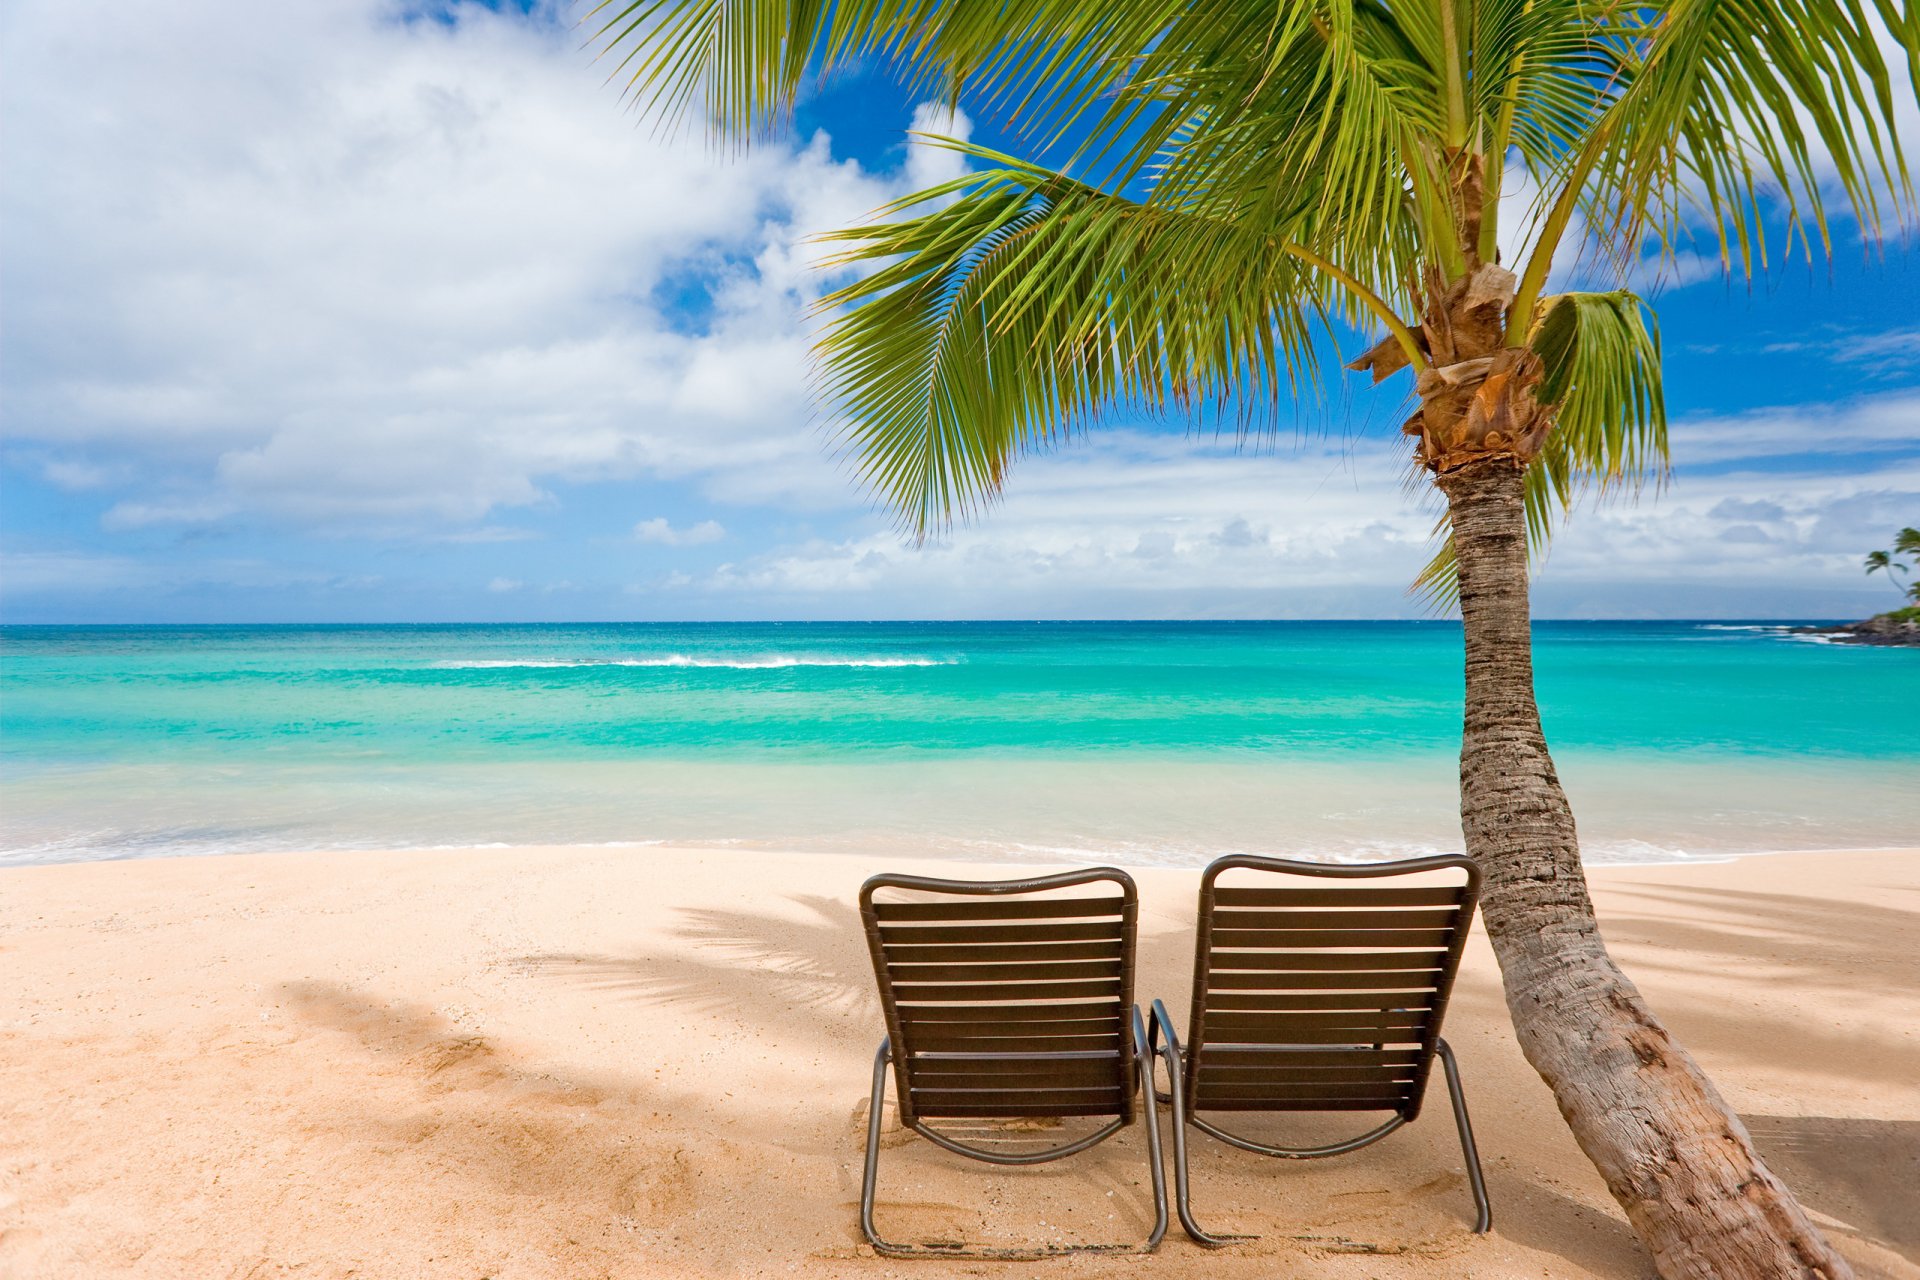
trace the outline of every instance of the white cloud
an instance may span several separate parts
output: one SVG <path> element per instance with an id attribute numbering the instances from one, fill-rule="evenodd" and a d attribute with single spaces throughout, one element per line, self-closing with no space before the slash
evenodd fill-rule
<path id="1" fill-rule="evenodd" d="M 881 616 L 964 616 L 979 611 L 1010 616 L 1366 616 L 1424 611 L 1404 591 L 1431 551 L 1434 505 L 1423 484 L 1409 500 L 1398 441 L 1314 441 L 1268 453 L 1238 453 L 1201 440 L 1112 432 L 1056 455 L 1027 460 L 1014 470 L 1004 501 L 980 520 L 920 547 L 880 525 L 847 537 L 809 537 L 727 565 L 676 586 L 767 605 L 810 600 L 847 613 Z M 1585 502 L 1564 524 L 1538 574 L 1544 616 L 1572 612 L 1723 612 L 1709 600 L 1765 601 L 1810 592 L 1831 600 L 1868 591 L 1857 575 L 1860 555 L 1920 512 L 1920 458 L 1892 456 L 1876 467 L 1831 474 L 1760 470 L 1739 460 L 1802 447 L 1812 431 L 1832 442 L 1893 440 L 1881 423 L 1897 406 L 1868 403 L 1845 413 L 1781 409 L 1747 419 L 1699 420 L 1675 426 L 1676 452 L 1686 458 L 1695 440 L 1725 468 L 1717 473 L 1683 472 L 1662 492 L 1647 491 L 1636 501 Z"/>
<path id="2" fill-rule="evenodd" d="M 129 500 L 115 504 L 102 517 L 102 527 L 110 532 L 122 532 L 163 525 L 189 525 L 214 523 L 239 511 L 238 505 L 230 501 L 211 498 L 197 498 L 182 500 Z"/>
<path id="3" fill-rule="evenodd" d="M 142 594 L 152 597 L 208 586 L 252 592 L 306 589 L 353 593 L 381 584 L 379 575 L 342 573 L 335 570 L 277 563 L 249 556 L 212 557 L 159 566 L 135 556 L 55 549 L 16 547 L 0 552 L 0 596 L 9 604 L 38 596 L 79 600 L 111 593 Z"/>
<path id="4" fill-rule="evenodd" d="M 637 541 L 672 546 L 695 546 L 719 541 L 727 535 L 724 527 L 714 520 L 706 520 L 683 529 L 675 529 L 665 517 L 656 517 L 636 523 L 633 533 Z"/>
<path id="5" fill-rule="evenodd" d="M 957 151 L 934 142 L 914 139 L 908 150 L 904 186 L 909 190 L 925 189 L 959 178 L 966 170 L 965 158 Z M 939 103 L 923 103 L 915 108 L 909 127 L 910 133 L 965 143 L 971 136 L 971 122 L 965 113 Z"/>
<path id="6" fill-rule="evenodd" d="M 1920 446 L 1920 391 L 1883 394 L 1833 406 L 1804 405 L 1771 407 L 1733 415 L 1691 417 L 1675 423 L 1670 430 L 1670 447 L 1675 463 L 1681 466 L 1809 455 L 1910 453 Z"/>
<path id="7" fill-rule="evenodd" d="M 495 577 L 487 583 L 487 592 L 500 594 L 516 592 L 525 585 L 522 581 L 503 577 Z"/>
<path id="8" fill-rule="evenodd" d="M 87 1 L 9 5 L 0 21 L 10 153 L 0 197 L 10 314 L 6 364 L 9 436 L 49 451 L 48 475 L 68 487 L 123 485 L 108 528 L 203 525 L 233 518 L 409 536 L 547 502 L 554 482 L 731 471 L 834 472 L 808 419 L 804 310 L 819 288 L 811 233 L 860 220 L 904 187 L 833 158 L 822 139 L 770 143 L 724 162 L 697 135 L 664 143 L 622 110 L 569 23 L 543 11 L 531 19 L 462 6 L 455 22 L 401 21 L 389 0 L 288 0 L 267 23 L 243 0 L 203 0 L 143 8 Z M 952 154 L 911 147 L 905 181 L 957 172 Z M 683 295 L 708 287 L 713 305 L 697 326 L 683 322 Z M 915 120 L 964 136 L 968 125 L 924 110 Z"/>
<path id="9" fill-rule="evenodd" d="M 705 591 L 780 599 L 809 595 L 883 599 L 879 612 L 953 617 L 975 607 L 1098 612 L 1123 596 L 1188 604 L 1205 594 L 1230 611 L 1246 610 L 1250 593 L 1311 591 L 1326 599 L 1367 595 L 1373 609 L 1394 604 L 1427 553 L 1432 519 L 1400 492 L 1404 465 L 1397 442 L 1314 440 L 1269 451 L 1238 451 L 1202 440 L 1112 430 L 1058 454 L 1026 460 L 1015 469 L 1004 500 L 979 520 L 919 547 L 880 524 L 848 538 L 811 538 L 721 567 L 696 582 Z"/>
<path id="10" fill-rule="evenodd" d="M 0 595 L 10 596 L 107 590 L 137 584 L 142 578 L 141 565 L 130 557 L 63 550 L 13 550 L 0 557 Z"/>

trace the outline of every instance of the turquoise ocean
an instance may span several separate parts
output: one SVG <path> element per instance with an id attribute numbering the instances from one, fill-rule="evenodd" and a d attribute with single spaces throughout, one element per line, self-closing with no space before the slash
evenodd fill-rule
<path id="1" fill-rule="evenodd" d="M 1461 707 L 1460 632 L 1454 623 L 1032 623 L 719 624 L 0 628 L 0 864 L 272 850 L 490 845 L 679 843 L 994 858 L 1190 865 L 1229 850 L 1373 859 L 1460 847 L 1455 774 Z M 1592 862 L 1685 860 L 1771 850 L 1920 845 L 1920 652 L 1835 646 L 1759 623 L 1541 623 L 1535 628 L 1542 713 Z"/>

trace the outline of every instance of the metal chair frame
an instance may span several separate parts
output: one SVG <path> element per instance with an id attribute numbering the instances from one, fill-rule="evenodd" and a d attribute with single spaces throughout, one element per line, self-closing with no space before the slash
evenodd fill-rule
<path id="1" fill-rule="evenodd" d="M 1193 1216 L 1186 1127 L 1190 1125 L 1231 1146 L 1265 1156 L 1284 1159 L 1317 1159 L 1348 1153 L 1378 1142 L 1418 1117 L 1432 1061 L 1437 1057 L 1443 1068 L 1476 1209 L 1474 1232 L 1485 1233 L 1491 1227 L 1491 1208 L 1456 1061 L 1450 1046 L 1438 1035 L 1477 901 L 1480 872 L 1470 858 L 1448 855 L 1375 864 L 1345 865 L 1237 855 L 1217 860 L 1203 872 L 1196 937 L 1194 983 L 1188 1045 L 1184 1050 L 1164 1002 L 1154 1000 L 1148 1040 L 1149 1060 L 1166 1063 L 1169 1091 L 1156 1097 L 1172 1105 L 1176 1208 L 1185 1231 L 1197 1243 L 1214 1249 L 1253 1237 L 1209 1233 Z M 1462 870 L 1466 878 L 1435 978 L 1421 995 L 1431 1006 L 1418 1027 L 1418 1062 L 1407 1070 L 1413 1078 L 1387 1121 L 1353 1138 L 1314 1147 L 1268 1145 L 1232 1132 L 1200 1116 L 1195 1086 L 1203 1063 L 1211 1060 L 1205 1030 L 1215 946 L 1216 880 L 1231 869 L 1343 880 L 1388 878 L 1442 870 Z M 1331 1053 L 1382 1051 L 1384 1044 L 1258 1042 L 1253 1047 L 1266 1055 L 1294 1052 L 1321 1058 Z M 1339 933 L 1340 911 L 1327 911 L 1325 932 Z M 1333 1110 L 1303 1103 L 1271 1110 Z M 1411 985 L 1383 978 L 1380 986 Z M 1296 984 L 1311 988 L 1311 978 L 1301 977 Z M 1388 1006 L 1381 1013 L 1411 1013 Z M 1274 932 L 1249 926 L 1244 932 Z M 1297 1077 L 1289 1077 L 1292 1087 L 1302 1087 Z M 1260 1110 L 1257 1103 L 1240 1109 Z"/>
<path id="2" fill-rule="evenodd" d="M 989 882 L 888 874 L 872 877 L 861 889 L 860 906 L 888 1030 L 875 1055 L 860 1205 L 860 1229 L 877 1253 L 888 1257 L 1032 1260 L 1062 1255 L 1152 1252 L 1164 1238 L 1169 1217 L 1147 1026 L 1133 998 L 1138 903 L 1135 883 L 1123 871 L 1103 866 L 1026 880 Z M 900 1119 L 906 1127 L 944 1150 L 990 1165 L 1016 1167 L 1043 1164 L 1084 1152 L 1122 1131 L 1135 1120 L 1135 1090 L 1144 1098 L 1148 1154 L 1156 1221 L 1145 1243 L 994 1248 L 898 1243 L 881 1237 L 874 1220 L 885 1093 L 889 1074 L 894 1076 Z M 914 911 L 908 927 L 941 944 L 940 966 L 926 966 L 942 983 L 962 983 L 923 1000 L 979 1000 L 970 1028 L 992 1028 L 992 1003 L 973 993 L 1019 964 L 1023 979 L 1053 979 L 1045 952 L 1051 942 L 1042 899 L 1011 909 L 1004 917 L 934 905 L 875 904 L 874 893 L 888 888 L 973 898 L 1006 898 L 1106 881 L 1119 886 L 1118 907 L 1099 913 L 1117 916 L 1118 972 L 1090 981 L 1045 981 L 1015 1021 L 1000 1024 L 999 1030 L 1017 1029 L 1056 992 L 1063 998 L 1097 984 L 1102 1007 L 1111 993 L 1119 1025 L 1092 1033 L 1079 1033 L 1090 1021 L 1065 1032 L 1055 1024 L 1027 1022 L 1074 1046 L 1111 1034 L 1111 1047 L 1044 1049 L 1046 1035 L 1022 1041 L 1020 1050 L 965 1049 L 915 1050 L 918 1022 L 903 1010 L 898 964 L 902 920 L 882 924 L 889 905 Z M 923 1109 L 975 1116 L 987 1105 L 1008 1117 L 1051 1118 L 1066 1114 L 1102 1115 L 1110 1102 L 1114 1118 L 1090 1134 L 1037 1152 L 1005 1153 L 975 1147 L 926 1126 Z M 916 1105 L 915 1073 L 926 1067 L 1007 1071 L 1025 1065 L 1066 1071 L 1073 1080 L 1100 1080 L 1104 1063 L 1113 1063 L 1112 1081 L 1083 1091 L 1103 1095 L 1087 1107 L 1060 1110 L 1063 1086 L 1034 1085 L 1013 1089 L 980 1085 L 980 1107 L 924 1108 Z M 958 962 L 953 947 L 963 931 L 978 927 L 998 930 L 978 961 Z M 999 987 L 994 1000 L 1021 1000 L 1026 993 L 1017 985 Z M 1115 964 L 1115 960 L 1069 960 L 1077 972 Z M 1051 930 L 1069 937 L 1092 935 L 1094 926 Z M 968 922 L 958 929 L 919 923 L 949 918 Z M 1103 937 L 1065 950 L 1089 950 L 1114 940 Z M 1106 899 L 1053 899 L 1098 904 Z"/>

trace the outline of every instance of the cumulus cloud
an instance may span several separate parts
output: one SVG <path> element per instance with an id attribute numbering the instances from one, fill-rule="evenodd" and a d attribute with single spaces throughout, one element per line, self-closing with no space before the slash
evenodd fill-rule
<path id="1" fill-rule="evenodd" d="M 108 528 L 197 527 L 238 518 L 386 537 L 478 523 L 497 510 L 550 503 L 555 482 L 701 475 L 715 470 L 832 471 L 807 423 L 805 309 L 820 288 L 811 233 L 860 220 L 905 187 L 959 171 L 954 154 L 912 147 L 903 175 L 879 177 L 833 157 L 824 137 L 769 143 L 724 163 L 696 136 L 662 142 L 622 111 L 562 14 L 454 6 L 451 21 L 407 20 L 389 0 L 288 0 L 265 22 L 242 0 L 191 0 L 148 9 L 85 0 L 8 6 L 0 35 L 11 51 L 3 106 L 12 125 L 0 210 L 11 315 L 4 364 L 11 441 L 38 449 L 47 478 L 70 487 L 123 488 Z M 923 108 L 916 123 L 964 137 L 966 121 Z"/>
<path id="2" fill-rule="evenodd" d="M 726 537 L 726 529 L 716 521 L 706 520 L 678 530 L 664 517 L 656 517 L 638 522 L 633 531 L 635 538 L 641 542 L 673 546 L 696 546 L 718 541 Z"/>
<path id="3" fill-rule="evenodd" d="M 1834 455 L 1910 454 L 1920 443 L 1920 392 L 1904 390 L 1831 406 L 1794 405 L 1763 408 L 1735 415 L 1699 416 L 1679 420 L 1670 431 L 1670 450 L 1678 466 L 1724 464 L 1813 454 Z"/>
<path id="4" fill-rule="evenodd" d="M 803 538 L 677 584 L 721 601 L 824 602 L 829 609 L 886 616 L 954 616 L 980 612 L 1010 616 L 1366 616 L 1424 612 L 1405 590 L 1432 551 L 1433 507 L 1407 496 L 1398 441 L 1309 442 L 1268 453 L 1241 453 L 1201 440 L 1112 432 L 1061 454 L 1028 460 L 1016 469 L 1003 502 L 981 520 L 917 547 L 883 525 L 850 536 Z M 1809 409 L 1675 424 L 1675 453 L 1690 457 L 1695 437 L 1720 466 L 1684 472 L 1671 487 L 1630 501 L 1585 502 L 1564 522 L 1537 574 L 1543 612 L 1651 612 L 1744 610 L 1799 593 L 1821 593 L 1843 612 L 1849 594 L 1860 594 L 1858 556 L 1920 511 L 1920 465 L 1910 424 L 1906 452 L 1844 472 L 1758 470 L 1752 463 L 1826 428 L 1829 440 L 1891 441 L 1880 425 L 1895 407 L 1874 403 L 1838 414 Z"/>
<path id="5" fill-rule="evenodd" d="M 721 566 L 693 583 L 696 589 L 723 596 L 885 600 L 879 611 L 912 616 L 949 616 L 975 610 L 1027 613 L 1177 612 L 1199 606 L 1243 613 L 1288 612 L 1342 599 L 1369 612 L 1398 609 L 1405 586 L 1427 556 L 1432 516 L 1400 492 L 1404 465 L 1397 442 L 1309 440 L 1269 450 L 1238 450 L 1207 439 L 1120 431 L 1103 432 L 1068 451 L 1027 460 L 1017 467 L 1003 501 L 976 521 L 917 546 L 881 522 L 851 536 L 808 538 Z"/>

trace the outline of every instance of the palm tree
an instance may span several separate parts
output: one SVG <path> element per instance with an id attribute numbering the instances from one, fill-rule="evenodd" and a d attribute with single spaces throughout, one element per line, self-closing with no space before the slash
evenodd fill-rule
<path id="1" fill-rule="evenodd" d="M 1907 556 L 1920 561 L 1920 529 L 1909 527 L 1901 530 L 1896 536 L 1891 550 L 1877 550 L 1868 554 L 1864 561 L 1865 572 L 1870 576 L 1876 572 L 1885 572 L 1889 580 L 1903 598 L 1912 598 L 1920 603 L 1920 582 L 1903 589 L 1898 578 L 1908 573 L 1909 568 L 1900 557 Z"/>
<path id="2" fill-rule="evenodd" d="M 1911 559 L 1916 565 L 1920 565 L 1920 528 L 1905 527 L 1895 536 L 1893 547 L 1894 553 Z M 1913 600 L 1916 605 L 1920 605 L 1920 579 L 1907 586 L 1907 598 Z"/>
<path id="3" fill-rule="evenodd" d="M 911 532 L 924 536 L 995 497 L 1021 454 L 1072 438 L 1118 410 L 1236 411 L 1250 427 L 1319 379 L 1319 346 L 1363 328 L 1386 335 L 1351 365 L 1381 380 L 1411 370 L 1413 457 L 1445 497 L 1447 540 L 1425 581 L 1456 593 L 1464 627 L 1466 707 L 1460 778 L 1465 845 L 1485 870 L 1484 915 L 1521 1045 L 1665 1277 L 1843 1276 L 1849 1271 L 1759 1157 L 1739 1119 L 1607 954 L 1588 897 L 1573 820 L 1534 703 L 1527 553 L 1585 479 L 1626 487 L 1665 466 L 1660 347 L 1648 304 L 1626 286 L 1695 237 L 1748 273 L 1778 245 L 1809 257 L 1830 247 L 1827 205 L 1836 203 L 1871 236 L 1912 208 L 1884 47 L 1904 51 L 1920 94 L 1920 12 L 1883 0 L 1873 10 L 1834 0 L 946 0 L 602 0 L 596 37 L 643 109 L 673 118 L 693 108 L 718 138 L 739 140 L 784 121 L 803 84 L 854 68 L 891 70 L 905 84 L 1017 126 L 1024 159 L 949 141 L 975 168 L 838 237 L 864 276 L 831 296 L 818 359 L 858 468 Z M 1574 263 L 1606 290 L 1550 292 Z M 1524 245 L 1507 269 L 1501 244 Z"/>
<path id="4" fill-rule="evenodd" d="M 1870 576 L 1874 573 L 1884 571 L 1890 582 L 1904 599 L 1906 594 L 1899 582 L 1897 575 L 1905 574 L 1905 565 L 1894 557 L 1892 553 L 1886 550 L 1877 550 L 1869 553 L 1865 558 L 1864 565 L 1865 572 Z"/>

